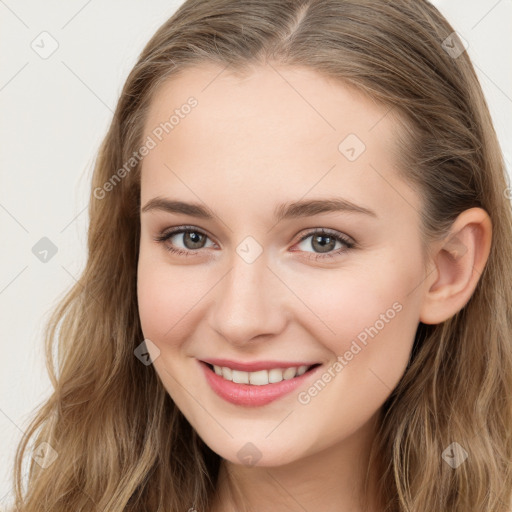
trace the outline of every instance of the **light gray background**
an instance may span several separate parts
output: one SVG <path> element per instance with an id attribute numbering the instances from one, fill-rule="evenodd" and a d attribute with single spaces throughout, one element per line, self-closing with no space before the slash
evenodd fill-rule
<path id="1" fill-rule="evenodd" d="M 10 498 L 11 483 L 10 478 L 15 448 L 22 436 L 34 408 L 50 394 L 51 388 L 44 362 L 42 327 L 48 313 L 76 280 L 85 264 L 88 190 L 95 154 L 108 126 L 123 83 L 143 46 L 154 32 L 181 5 L 181 1 L 153 0 L 150 6 L 141 0 L 74 0 L 66 2 L 26 0 L 0 0 L 0 43 L 2 62 L 0 69 L 1 134 L 0 189 L 1 262 L 0 269 L 0 309 L 2 332 L 0 363 L 0 509 Z M 512 0 L 436 0 L 435 4 L 469 44 L 468 51 L 475 65 L 490 107 L 510 173 L 512 157 L 512 67 L 510 59 L 512 44 Z M 44 264 L 33 254 L 32 247 L 43 237 L 47 237 L 59 248 L 54 257 Z M 50 50 L 54 39 L 58 44 L 56 51 L 46 59 L 37 54 Z M 50 36 L 40 35 L 45 30 Z"/>

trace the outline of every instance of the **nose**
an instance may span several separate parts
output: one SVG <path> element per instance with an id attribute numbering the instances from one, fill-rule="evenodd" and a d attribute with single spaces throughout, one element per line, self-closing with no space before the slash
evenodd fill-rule
<path id="1" fill-rule="evenodd" d="M 216 292 L 213 298 L 210 309 L 210 326 L 218 333 L 233 345 L 242 346 L 248 342 L 257 339 L 261 340 L 271 338 L 283 331 L 289 318 L 286 295 L 291 296 L 290 292 L 269 266 L 264 252 L 253 263 L 248 263 L 237 254 L 233 255 L 231 269 L 224 276 L 215 288 Z"/>

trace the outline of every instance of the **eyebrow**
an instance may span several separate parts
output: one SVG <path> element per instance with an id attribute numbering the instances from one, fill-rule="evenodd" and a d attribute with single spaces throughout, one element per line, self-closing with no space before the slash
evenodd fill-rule
<path id="1" fill-rule="evenodd" d="M 277 221 L 288 219 L 299 218 L 333 212 L 341 212 L 358 213 L 368 215 L 377 218 L 376 213 L 368 208 L 361 206 L 342 198 L 336 197 L 321 199 L 301 200 L 294 202 L 285 203 L 277 206 L 274 211 L 274 216 Z M 212 219 L 216 216 L 209 208 L 198 203 L 190 203 L 159 197 L 155 197 L 147 202 L 145 206 L 141 209 L 142 213 L 155 210 L 159 210 L 171 213 L 175 213 L 187 215 L 203 219 Z"/>

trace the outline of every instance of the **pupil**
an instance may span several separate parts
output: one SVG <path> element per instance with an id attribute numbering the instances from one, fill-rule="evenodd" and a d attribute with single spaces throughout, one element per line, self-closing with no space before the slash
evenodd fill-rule
<path id="1" fill-rule="evenodd" d="M 319 252 L 328 252 L 334 248 L 333 243 L 333 241 L 335 245 L 335 241 L 333 237 L 325 235 L 318 235 L 313 238 L 312 244 L 315 249 L 319 248 Z M 329 241 L 327 243 L 323 243 L 320 241 L 324 239 L 326 239 Z M 319 243 L 319 247 L 315 247 L 315 243 Z"/>
<path id="2" fill-rule="evenodd" d="M 185 245 L 187 246 L 190 244 L 187 244 L 187 240 L 191 242 L 192 247 L 188 247 L 188 248 L 193 249 L 200 248 L 201 246 L 202 239 L 203 235 L 198 233 L 192 232 L 189 232 L 185 233 Z"/>

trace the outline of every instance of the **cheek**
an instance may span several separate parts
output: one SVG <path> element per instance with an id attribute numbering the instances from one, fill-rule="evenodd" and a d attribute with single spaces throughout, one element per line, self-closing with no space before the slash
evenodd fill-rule
<path id="1" fill-rule="evenodd" d="M 418 261 L 396 265 L 396 258 L 381 256 L 378 266 L 362 266 L 346 272 L 331 273 L 328 278 L 317 279 L 315 288 L 311 286 L 311 281 L 306 279 L 299 283 L 301 292 L 308 306 L 309 330 L 314 333 L 316 339 L 329 349 L 333 353 L 333 357 L 346 355 L 346 360 L 358 359 L 367 363 L 374 358 L 379 361 L 383 358 L 392 357 L 399 364 L 406 363 L 419 320 L 420 299 L 418 290 L 413 294 L 414 284 L 421 281 L 422 271 Z"/>
<path id="2" fill-rule="evenodd" d="M 411 293 L 422 272 L 415 260 L 408 266 L 384 265 L 386 271 L 370 272 L 367 267 L 359 270 L 351 269 L 350 276 L 339 274 L 339 278 L 326 281 L 322 294 L 319 287 L 306 296 L 311 300 L 308 304 L 335 333 L 333 334 L 325 328 L 315 330 L 312 324 L 321 325 L 317 318 L 308 324 L 310 332 L 316 335 L 316 341 L 332 351 L 332 360 L 318 380 L 299 395 L 299 402 L 309 407 L 322 418 L 322 431 L 326 440 L 340 437 L 340 425 L 345 425 L 347 432 L 366 421 L 376 412 L 399 382 L 407 366 L 419 320 L 418 313 L 421 301 L 419 290 Z"/>
<path id="3" fill-rule="evenodd" d="M 201 301 L 207 290 L 203 290 L 197 277 L 197 268 L 192 276 L 192 267 L 177 267 L 173 268 L 160 258 L 155 257 L 141 250 L 138 267 L 137 288 L 139 315 L 144 338 L 152 341 L 159 348 L 159 356 L 153 362 L 153 366 L 167 391 L 183 413 L 189 417 L 193 417 L 195 413 L 188 394 L 182 390 L 191 368 L 188 361 L 183 360 L 187 350 L 187 341 L 202 315 L 200 311 Z M 187 383 L 187 389 L 193 390 L 195 383 Z"/>
<path id="4" fill-rule="evenodd" d="M 172 267 L 160 259 L 149 257 L 141 250 L 138 267 L 137 287 L 139 314 L 144 336 L 159 344 L 170 344 L 174 339 L 177 344 L 183 337 L 187 325 L 196 320 L 197 311 L 200 307 L 202 298 L 207 293 L 206 282 L 194 266 Z"/>

